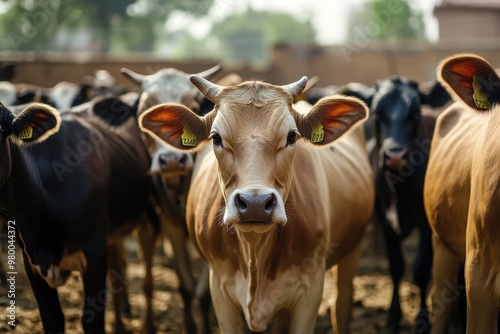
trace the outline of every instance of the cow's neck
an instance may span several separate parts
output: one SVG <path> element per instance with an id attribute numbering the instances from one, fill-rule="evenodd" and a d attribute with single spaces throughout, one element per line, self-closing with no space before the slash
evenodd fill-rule
<path id="1" fill-rule="evenodd" d="M 270 251 L 275 240 L 276 236 L 271 232 L 262 234 L 250 232 L 251 233 L 243 233 L 237 232 L 240 241 L 241 252 L 243 256 L 241 266 L 242 264 L 244 270 L 251 280 L 257 280 L 259 276 L 264 275 L 269 271 L 271 263 L 270 258 L 271 256 Z"/>

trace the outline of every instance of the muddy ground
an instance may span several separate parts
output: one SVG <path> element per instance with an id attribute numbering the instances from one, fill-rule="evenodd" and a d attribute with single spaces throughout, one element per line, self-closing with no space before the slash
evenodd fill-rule
<path id="1" fill-rule="evenodd" d="M 390 304 L 392 285 L 388 272 L 388 266 L 381 237 L 376 228 L 370 225 L 364 239 L 364 249 L 355 281 L 355 304 L 351 329 L 353 333 L 384 333 L 387 310 Z M 183 333 L 182 310 L 182 300 L 177 290 L 177 280 L 167 246 L 167 256 L 158 251 L 153 270 L 155 288 L 154 297 L 154 305 L 155 323 L 158 333 Z M 142 319 L 145 303 L 141 290 L 142 279 L 144 271 L 139 259 L 135 239 L 131 237 L 127 240 L 128 258 L 129 262 L 128 273 L 129 290 L 132 309 L 132 318 L 125 319 L 126 325 L 133 333 L 142 333 Z M 16 283 L 17 324 L 15 331 L 19 333 L 41 333 L 42 329 L 37 306 L 25 274 L 18 265 L 18 273 Z M 403 316 L 400 333 L 415 333 L 413 322 L 418 311 L 419 295 L 417 287 L 411 283 L 411 260 L 415 252 L 418 233 L 415 233 L 403 243 L 408 263 L 406 277 L 401 286 L 401 296 Z M 74 273 L 63 287 L 58 288 L 65 315 L 67 333 L 82 333 L 80 322 L 82 306 L 82 286 L 79 274 Z M 332 333 L 329 315 L 330 298 L 332 289 L 330 275 L 326 275 L 323 303 L 320 308 L 315 333 Z M 7 325 L 7 290 L 5 286 L 0 286 L 0 333 L 10 332 L 11 328 Z M 113 317 L 110 302 L 106 316 L 106 333 L 113 333 Z M 199 266 L 201 260 L 193 253 L 195 264 Z M 218 331 L 214 322 L 213 333 Z M 17 254 L 17 259 L 21 260 L 21 255 Z"/>

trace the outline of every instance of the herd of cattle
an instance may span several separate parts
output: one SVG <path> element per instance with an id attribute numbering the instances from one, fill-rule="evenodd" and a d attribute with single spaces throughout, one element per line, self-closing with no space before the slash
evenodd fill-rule
<path id="1" fill-rule="evenodd" d="M 221 66 L 193 75 L 167 68 L 147 76 L 122 68 L 122 74 L 140 86 L 139 92 L 127 92 L 116 86 L 108 72 L 100 71 L 80 84 L 62 82 L 50 89 L 11 83 L 13 66 L 2 67 L 0 87 L 0 203 L 6 207 L 1 219 L 16 221 L 16 241 L 22 249 L 25 269 L 37 302 L 45 333 L 64 333 L 65 321 L 57 291 L 73 270 L 82 273 L 84 289 L 82 324 L 85 333 L 103 333 L 106 285 L 112 285 L 116 332 L 125 332 L 122 315 L 128 303 L 124 281 L 116 276 L 125 274 L 124 238 L 136 230 L 146 271 L 143 285 L 147 303 L 145 330 L 155 332 L 152 309 L 153 283 L 151 271 L 155 242 L 161 234 L 170 239 L 184 307 L 184 326 L 187 333 L 210 333 L 209 309 L 213 307 L 220 333 L 264 332 L 271 324 L 276 333 L 313 333 L 326 271 L 333 267 L 337 287 L 330 312 L 334 333 L 349 333 L 353 303 L 353 281 L 361 254 L 361 242 L 367 225 L 373 220 L 383 231 L 393 284 L 393 295 L 387 318 L 387 333 L 397 333 L 402 316 L 398 289 L 405 270 L 401 241 L 417 228 L 421 236 L 412 272 L 420 293 L 420 309 L 414 326 L 417 333 L 445 333 L 455 298 L 457 277 L 465 280 L 463 320 L 467 333 L 498 333 L 500 309 L 500 145 L 493 136 L 500 130 L 500 78 L 486 60 L 476 55 L 466 54 L 446 58 L 438 67 L 438 81 L 422 89 L 417 83 L 397 76 L 378 81 L 372 88 L 356 82 L 328 90 L 312 88 L 306 77 L 282 87 L 259 81 L 243 81 L 234 73 L 212 82 Z M 207 264 L 200 275 L 194 276 L 187 247 L 190 239 Z M 426 302 L 430 283 L 430 305 Z"/>

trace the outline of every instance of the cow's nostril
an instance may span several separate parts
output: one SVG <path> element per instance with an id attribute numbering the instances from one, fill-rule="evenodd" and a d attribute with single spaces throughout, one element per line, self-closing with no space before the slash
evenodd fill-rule
<path id="1" fill-rule="evenodd" d="M 407 153 L 408 149 L 404 147 L 394 147 L 384 151 L 384 156 L 388 158 L 398 158 L 400 159 L 404 157 Z"/>
<path id="2" fill-rule="evenodd" d="M 159 161 L 161 165 L 167 165 L 167 160 L 168 160 L 165 156 L 161 155 L 158 158 Z"/>
<path id="3" fill-rule="evenodd" d="M 247 204 L 242 198 L 240 194 L 237 194 L 235 197 L 235 204 L 238 209 L 243 211 L 247 209 Z"/>
<path id="4" fill-rule="evenodd" d="M 187 155 L 183 154 L 181 158 L 180 157 L 179 161 L 181 164 L 185 164 L 187 161 Z"/>
<path id="5" fill-rule="evenodd" d="M 273 194 L 271 194 L 270 198 L 266 203 L 264 208 L 267 212 L 271 212 L 273 211 L 275 207 L 277 202 L 276 200 L 276 196 Z"/>

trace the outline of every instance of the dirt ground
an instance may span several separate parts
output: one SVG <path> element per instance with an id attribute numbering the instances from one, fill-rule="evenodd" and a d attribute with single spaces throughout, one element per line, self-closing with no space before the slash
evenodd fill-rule
<path id="1" fill-rule="evenodd" d="M 392 284 L 388 272 L 388 262 L 385 257 L 384 248 L 380 234 L 370 224 L 364 239 L 364 249 L 355 281 L 355 304 L 351 329 L 352 333 L 362 333 L 371 334 L 384 332 L 387 310 L 389 306 L 392 292 Z M 155 323 L 158 333 L 183 333 L 182 308 L 182 300 L 177 290 L 177 281 L 167 246 L 167 257 L 158 252 L 153 270 L 155 288 L 154 295 L 154 305 Z M 137 245 L 134 238 L 130 237 L 127 242 L 129 264 L 128 271 L 128 286 L 132 308 L 132 316 L 124 322 L 132 333 L 142 333 L 142 317 L 146 299 L 142 296 L 141 285 L 144 272 L 137 253 Z M 24 272 L 18 269 L 16 284 L 17 323 L 15 333 L 42 333 L 42 328 L 36 303 Z M 67 333 L 82 333 L 80 322 L 82 306 L 82 286 L 79 274 L 74 273 L 63 287 L 59 288 L 60 299 L 65 313 Z M 419 292 L 416 286 L 411 283 L 411 272 L 407 271 L 405 279 L 401 285 L 401 296 L 403 316 L 400 333 L 414 333 L 415 329 L 412 325 L 418 311 Z M 330 275 L 326 276 L 323 301 L 319 310 L 315 333 L 332 333 L 329 314 L 330 297 L 332 292 Z M 7 290 L 5 286 L 0 286 L 0 334 L 12 331 L 8 325 L 6 306 L 8 305 Z M 404 243 L 407 258 L 410 262 L 415 251 L 418 234 L 414 233 Z M 109 300 L 106 316 L 106 332 L 113 333 L 113 316 Z M 201 260 L 197 256 L 194 264 L 199 266 Z M 218 331 L 214 322 L 213 333 Z M 21 254 L 17 254 L 17 259 L 21 260 Z M 411 263 L 407 262 L 407 268 L 411 268 Z"/>

